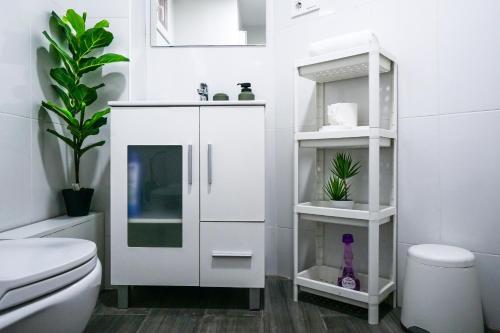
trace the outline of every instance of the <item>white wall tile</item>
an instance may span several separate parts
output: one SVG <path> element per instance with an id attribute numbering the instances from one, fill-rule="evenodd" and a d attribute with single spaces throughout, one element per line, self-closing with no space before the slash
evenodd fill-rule
<path id="1" fill-rule="evenodd" d="M 31 123 L 30 119 L 22 117 L 4 114 L 0 114 L 0 150 L 2 154 L 0 161 L 0 230 L 6 230 L 18 226 L 30 223 L 30 205 L 31 175 Z"/>
<path id="2" fill-rule="evenodd" d="M 276 204 L 277 224 L 278 226 L 284 228 L 293 228 L 293 145 L 293 129 L 284 129 L 282 130 L 277 130 L 276 134 L 276 187 L 277 190 L 275 204 Z"/>
<path id="3" fill-rule="evenodd" d="M 2 15 L 0 22 L 0 28 L 2 32 L 0 36 L 0 43 L 2 51 L 0 55 L 0 70 L 3 78 L 0 83 L 0 113 L 5 113 L 25 116 L 29 116 L 29 99 L 26 97 L 30 90 L 30 53 L 31 55 L 29 32 L 29 15 L 25 15 L 26 7 L 22 2 L 15 2 L 8 5 L 8 15 Z"/>
<path id="4" fill-rule="evenodd" d="M 276 230 L 277 236 L 277 275 L 284 277 L 291 278 L 293 274 L 293 230 L 288 228 L 282 228 L 278 227 Z"/>
<path id="5" fill-rule="evenodd" d="M 272 227 L 276 226 L 277 222 L 276 205 L 277 198 L 276 197 L 276 182 L 275 165 L 276 161 L 275 146 L 275 132 L 270 130 L 266 130 L 266 162 L 265 160 L 266 168 L 266 189 L 265 193 L 266 197 L 266 210 L 265 214 L 266 224 L 267 227 Z"/>
<path id="6" fill-rule="evenodd" d="M 266 243 L 266 255 L 265 259 L 266 263 L 266 275 L 277 275 L 277 236 L 276 227 L 272 227 L 266 226 L 265 230 L 266 234 L 265 233 Z"/>
<path id="7" fill-rule="evenodd" d="M 411 245 L 403 243 L 398 243 L 398 247 L 397 270 L 397 287 L 398 289 L 397 294 L 397 298 L 398 306 L 402 306 L 403 293 L 405 274 L 406 269 L 407 251 Z"/>
<path id="8" fill-rule="evenodd" d="M 108 0 L 104 1 L 100 0 L 53 0 L 55 4 L 60 10 L 65 12 L 67 9 L 71 8 L 80 13 L 87 12 L 89 18 L 93 18 L 97 17 L 102 18 L 106 18 L 129 17 L 129 0 Z M 139 0 L 132 0 L 137 1 Z"/>
<path id="9" fill-rule="evenodd" d="M 500 140 L 500 111 L 452 115 L 440 117 L 440 161 L 442 220 L 442 238 L 443 242 L 465 247 L 476 252 L 500 254 L 500 244 L 498 240 L 500 229 L 499 217 L 500 213 L 500 205 L 496 204 L 500 185 L 500 178 L 497 173 L 500 168 L 500 150 L 497 145 Z"/>
<path id="10" fill-rule="evenodd" d="M 53 217 L 58 215 L 65 211 L 65 208 L 61 190 L 68 187 L 74 181 L 69 178 L 70 159 L 70 155 L 66 144 L 51 134 L 47 132 L 48 127 L 57 131 L 63 134 L 63 125 L 34 120 L 31 120 L 31 129 L 32 133 L 31 142 L 31 151 L 32 161 L 30 170 L 32 182 L 30 197 L 31 200 L 30 221 L 39 221 Z"/>
<path id="11" fill-rule="evenodd" d="M 399 123 L 399 163 L 398 167 L 399 175 L 398 193 L 399 197 L 398 204 L 399 217 L 398 222 L 399 241 L 414 244 L 439 242 L 441 229 L 440 192 L 439 165 L 440 161 L 439 150 L 439 118 L 435 117 L 422 117 L 401 119 Z"/>
<path id="12" fill-rule="evenodd" d="M 500 109 L 500 96 L 493 87 L 497 87 L 500 74 L 500 49 L 495 41 L 500 39 L 500 30 L 496 28 L 500 14 L 500 2 L 493 0 L 480 0 L 476 1 L 458 0 L 444 0 L 438 2 L 438 54 L 439 64 L 438 68 L 439 82 L 438 90 L 440 95 L 440 114 L 471 111 Z"/>
<path id="13" fill-rule="evenodd" d="M 399 60 L 398 64 L 399 74 L 399 87 L 398 96 L 400 117 L 435 115 L 439 113 L 438 106 L 438 82 L 437 59 L 437 2 L 433 0 L 425 0 L 423 1 L 398 1 L 399 10 L 397 15 L 398 27 L 396 34 L 398 39 L 396 54 Z"/>
<path id="14" fill-rule="evenodd" d="M 476 253 L 475 255 L 478 268 L 479 280 L 480 287 L 483 306 L 483 314 L 485 318 L 485 324 L 491 329 L 500 330 L 500 318 L 499 314 L 500 308 L 500 290 L 498 287 L 498 281 L 500 281 L 500 256 Z"/>
<path id="15" fill-rule="evenodd" d="M 31 96 L 28 100 L 30 109 L 29 108 L 27 116 L 46 122 L 48 121 L 61 123 L 63 121 L 52 113 L 48 113 L 41 108 L 41 100 L 58 102 L 58 99 L 51 85 L 53 84 L 49 74 L 51 69 L 60 65 L 54 52 L 49 50 L 49 43 L 41 33 L 46 30 L 50 35 L 54 35 L 54 32 L 49 25 L 50 15 L 50 9 L 46 2 L 38 4 L 33 10 L 38 9 L 37 13 L 33 13 L 30 20 L 31 28 L 28 34 L 31 45 L 31 51 L 29 52 L 30 60 L 30 82 Z"/>

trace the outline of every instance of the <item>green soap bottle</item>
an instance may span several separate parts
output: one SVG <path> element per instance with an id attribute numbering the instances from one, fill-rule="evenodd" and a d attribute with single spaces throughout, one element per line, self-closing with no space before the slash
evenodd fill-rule
<path id="1" fill-rule="evenodd" d="M 239 83 L 236 85 L 240 85 L 242 89 L 240 94 L 238 96 L 238 100 L 255 100 L 255 96 L 252 92 L 251 87 L 251 83 Z"/>

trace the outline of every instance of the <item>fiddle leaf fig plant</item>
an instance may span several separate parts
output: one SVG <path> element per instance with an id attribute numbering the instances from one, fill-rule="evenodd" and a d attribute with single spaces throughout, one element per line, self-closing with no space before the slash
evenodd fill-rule
<path id="1" fill-rule="evenodd" d="M 74 190 L 80 190 L 80 162 L 83 155 L 91 149 L 104 145 L 104 140 L 85 145 L 87 139 L 98 134 L 101 127 L 107 123 L 106 115 L 110 112 L 108 108 L 95 112 L 91 115 L 86 114 L 87 108 L 98 99 L 98 90 L 104 87 L 104 83 L 90 86 L 82 82 L 86 74 L 101 68 L 107 64 L 118 62 L 125 62 L 129 59 L 120 54 L 108 53 L 95 56 L 95 52 L 110 45 L 114 37 L 112 33 L 106 30 L 109 26 L 108 20 L 101 20 L 92 27 L 86 27 L 86 12 L 81 16 L 72 9 L 68 9 L 64 17 L 60 17 L 54 12 L 50 15 L 61 31 L 61 41 L 59 42 L 46 31 L 42 33 L 49 42 L 51 47 L 60 58 L 62 66 L 50 69 L 50 77 L 56 82 L 52 86 L 60 100 L 58 104 L 52 101 L 42 101 L 42 105 L 45 109 L 54 113 L 62 119 L 66 125 L 67 133 L 61 133 L 51 129 L 46 130 L 67 144 L 73 151 L 75 177 Z"/>

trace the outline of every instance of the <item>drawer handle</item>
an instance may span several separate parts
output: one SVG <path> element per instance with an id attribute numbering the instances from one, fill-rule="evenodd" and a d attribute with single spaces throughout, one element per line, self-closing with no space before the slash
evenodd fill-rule
<path id="1" fill-rule="evenodd" d="M 214 250 L 213 252 L 212 250 L 212 257 L 234 257 L 247 258 L 251 258 L 252 256 L 252 252 L 250 251 L 218 251 Z"/>

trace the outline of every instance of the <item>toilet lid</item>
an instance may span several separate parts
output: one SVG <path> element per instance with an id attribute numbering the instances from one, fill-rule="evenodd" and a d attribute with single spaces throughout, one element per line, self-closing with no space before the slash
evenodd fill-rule
<path id="1" fill-rule="evenodd" d="M 440 267 L 461 268 L 474 266 L 475 258 L 473 253 L 467 250 L 458 247 L 445 245 L 433 244 L 422 244 L 410 247 L 408 251 L 408 256 L 423 264 Z"/>
<path id="2" fill-rule="evenodd" d="M 34 239 L 6 240 L 0 242 L 0 311 L 16 303 L 24 302 L 63 287 L 81 278 L 90 272 L 96 265 L 96 245 L 90 241 L 78 239 L 54 238 L 38 238 Z"/>

